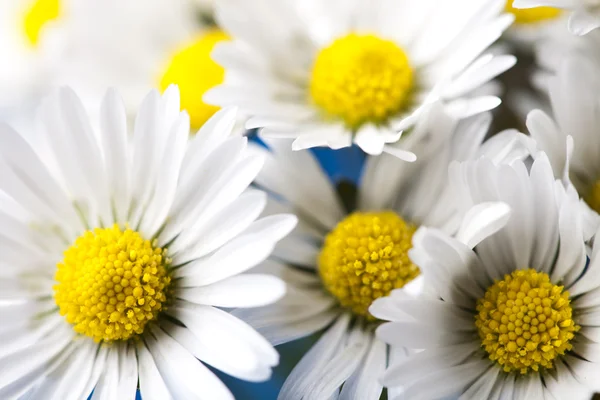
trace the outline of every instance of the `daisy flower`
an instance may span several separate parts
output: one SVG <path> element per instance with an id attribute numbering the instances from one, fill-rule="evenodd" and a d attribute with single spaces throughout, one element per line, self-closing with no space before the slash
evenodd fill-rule
<path id="1" fill-rule="evenodd" d="M 181 95 L 181 106 L 190 116 L 191 126 L 194 131 L 203 125 L 219 108 L 202 102 L 202 96 L 206 90 L 222 82 L 225 71 L 209 57 L 215 43 L 228 39 L 226 35 L 211 22 L 212 15 L 195 0 L 133 0 L 125 2 L 118 0 L 107 0 L 94 2 L 75 2 L 71 7 L 69 20 L 66 29 L 69 39 L 60 61 L 56 66 L 56 83 L 73 87 L 81 96 L 88 108 L 96 109 L 106 87 L 116 87 L 123 95 L 128 110 L 131 114 L 136 108 L 138 99 L 154 88 L 164 91 L 172 84 L 178 84 Z"/>
<path id="2" fill-rule="evenodd" d="M 508 131 L 479 148 L 490 122 L 489 115 L 476 116 L 458 126 L 449 118 L 432 110 L 427 119 L 429 124 L 417 123 L 415 133 L 435 135 L 439 139 L 422 147 L 422 156 L 414 164 L 404 163 L 389 155 L 368 158 L 356 199 L 358 203 L 355 211 L 345 209 L 338 195 L 309 152 L 293 152 L 284 140 L 268 141 L 271 150 L 256 149 L 267 156 L 266 165 L 255 181 L 272 194 L 267 210 L 271 212 L 293 212 L 300 217 L 295 231 L 278 245 L 269 261 L 261 267 L 263 271 L 278 275 L 288 283 L 288 294 L 278 303 L 257 310 L 237 310 L 233 313 L 245 320 L 276 345 L 325 329 L 321 338 L 302 359 L 287 379 L 279 395 L 279 399 L 326 399 L 338 395 L 364 400 L 378 399 L 383 387 L 377 381 L 387 364 L 387 348 L 373 333 L 377 322 L 367 311 L 374 299 L 388 294 L 393 288 L 415 292 L 419 291 L 419 269 L 408 258 L 412 237 L 418 225 L 438 227 L 453 232 L 457 227 L 456 208 L 447 179 L 448 162 L 469 159 L 476 154 L 487 153 L 510 159 L 527 155 L 525 148 L 520 145 L 521 135 Z"/>
<path id="3" fill-rule="evenodd" d="M 594 233 L 600 218 L 590 208 L 600 213 L 600 139 L 597 134 L 597 128 L 600 123 L 600 117 L 597 112 L 597 105 L 599 100 L 600 82 L 597 73 L 597 64 L 574 54 L 561 62 L 555 75 L 546 81 L 551 105 L 551 115 L 541 110 L 530 111 L 527 118 L 527 126 L 531 136 L 537 141 L 537 146 L 547 154 L 556 177 L 564 177 L 565 182 L 571 182 L 585 202 L 581 210 L 588 215 L 584 219 L 588 236 Z"/>
<path id="4" fill-rule="evenodd" d="M 226 109 L 214 116 L 194 139 L 189 141 L 189 117 L 180 111 L 178 90 L 171 86 L 162 97 L 155 90 L 145 98 L 130 133 L 122 101 L 114 91 L 109 91 L 102 104 L 100 130 L 94 131 L 77 96 L 67 88 L 44 102 L 40 111 L 40 136 L 30 144 L 7 125 L 2 125 L 0 153 L 0 238 L 0 300 L 0 382 L 0 398 L 35 398 L 86 399 L 93 389 L 93 399 L 134 399 L 138 385 L 143 399 L 233 399 L 228 389 L 203 363 L 242 379 L 253 381 L 267 380 L 279 356 L 272 346 L 249 326 L 220 308 L 253 307 L 271 303 L 284 294 L 284 282 L 270 275 L 238 274 L 260 263 L 295 225 L 295 216 L 279 215 L 256 219 L 267 201 L 264 193 L 247 188 L 263 164 L 263 158 L 248 151 L 246 138 L 229 135 L 236 117 Z"/>
<path id="5" fill-rule="evenodd" d="M 432 289 L 432 295 L 412 298 L 399 291 L 376 301 L 369 310 L 373 315 L 388 322 L 377 328 L 377 337 L 387 343 L 421 351 L 390 367 L 382 378 L 392 398 L 444 399 L 448 398 L 477 399 L 507 398 L 514 399 L 588 399 L 599 386 L 597 377 L 600 372 L 600 349 L 597 317 L 600 311 L 600 258 L 597 247 L 592 253 L 590 264 L 586 268 L 586 247 L 576 193 L 566 190 L 560 181 L 555 181 L 548 158 L 543 153 L 536 156 L 529 172 L 524 162 L 518 160 L 508 165 L 497 166 L 488 158 L 452 164 L 450 172 L 462 205 L 467 210 L 455 237 L 434 228 L 423 228 L 414 235 L 410 259 L 421 269 L 426 286 Z M 493 204 L 503 204 L 511 209 L 508 215 L 492 209 Z M 482 207 L 491 211 L 486 214 L 480 212 Z"/>
<path id="6" fill-rule="evenodd" d="M 438 0 L 379 0 L 335 1 L 223 0 L 216 4 L 217 19 L 233 40 L 216 46 L 212 57 L 226 69 L 226 82 L 205 94 L 205 101 L 222 106 L 235 104 L 251 116 L 246 128 L 262 128 L 263 137 L 294 138 L 293 150 L 327 145 L 335 149 L 356 144 L 367 153 L 377 155 L 385 151 L 412 162 L 416 156 L 391 145 L 401 139 L 401 132 L 413 126 L 419 119 L 427 105 L 437 100 L 443 100 L 449 112 L 458 117 L 466 117 L 495 107 L 501 102 L 494 96 L 476 96 L 474 91 L 513 65 L 516 59 L 511 56 L 482 55 L 512 22 L 512 16 L 504 13 L 504 0 L 464 0 L 457 2 Z"/>
<path id="7" fill-rule="evenodd" d="M 519 9 L 530 9 L 542 7 L 558 8 L 571 11 L 568 21 L 568 28 L 571 33 L 581 36 L 587 34 L 600 26 L 600 1 L 596 0 L 514 0 L 512 7 Z"/>
<path id="8" fill-rule="evenodd" d="M 60 48 L 59 41 L 61 26 L 64 22 L 66 10 L 69 6 L 58 0 L 3 0 L 0 4 L 0 57 L 3 61 L 0 65 L 0 108 L 17 107 L 26 106 L 47 88 L 51 75 L 50 65 L 56 52 Z"/>

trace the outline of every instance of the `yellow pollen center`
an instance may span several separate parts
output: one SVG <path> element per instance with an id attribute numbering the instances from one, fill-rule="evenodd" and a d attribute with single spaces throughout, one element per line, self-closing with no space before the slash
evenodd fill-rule
<path id="1" fill-rule="evenodd" d="M 29 8 L 26 10 L 23 21 L 23 25 L 25 36 L 29 44 L 35 47 L 38 43 L 42 29 L 48 22 L 56 19 L 59 17 L 61 9 L 59 0 L 34 0 Z"/>
<path id="2" fill-rule="evenodd" d="M 414 84 L 413 72 L 406 53 L 392 41 L 382 39 L 372 35 L 350 34 L 336 40 L 328 47 L 321 50 L 314 63 L 310 85 L 310 94 L 314 103 L 321 108 L 328 117 L 342 119 L 350 129 L 355 129 L 368 122 L 379 124 L 400 111 L 409 104 L 410 97 Z"/>
<path id="3" fill-rule="evenodd" d="M 76 332 L 89 336 L 98 342 L 105 341 L 126 340 L 143 332 L 147 323 L 155 319 L 166 301 L 166 292 L 170 282 L 165 266 L 168 262 L 163 249 L 153 246 L 149 240 L 144 240 L 139 233 L 129 229 L 121 230 L 117 224 L 110 228 L 100 228 L 83 233 L 65 252 L 63 261 L 58 263 L 55 278 L 54 297 L 62 315 L 73 325 Z"/>
<path id="4" fill-rule="evenodd" d="M 561 14 L 561 10 L 557 8 L 544 6 L 527 9 L 517 9 L 512 6 L 514 0 L 507 0 L 505 8 L 506 12 L 511 13 L 515 16 L 515 23 L 521 25 L 539 23 L 557 18 Z"/>
<path id="5" fill-rule="evenodd" d="M 543 368 L 548 369 L 553 368 L 553 360 L 572 348 L 571 340 L 579 329 L 572 318 L 572 310 L 568 291 L 562 286 L 551 284 L 548 274 L 530 269 L 515 271 L 496 282 L 487 289 L 484 297 L 478 300 L 475 321 L 483 346 L 489 355 L 490 360 L 497 362 L 505 372 L 517 371 L 523 374 Z"/>
<path id="6" fill-rule="evenodd" d="M 408 254 L 416 227 L 407 223 L 395 213 L 390 211 L 369 213 L 355 212 L 344 219 L 327 235 L 318 260 L 319 273 L 325 287 L 340 303 L 344 307 L 348 308 L 358 315 L 374 319 L 368 312 L 368 308 L 375 299 L 389 294 L 393 289 L 400 288 L 413 279 L 421 272 L 410 260 Z"/>
<path id="7" fill-rule="evenodd" d="M 198 130 L 220 107 L 206 104 L 201 98 L 207 91 L 223 82 L 225 73 L 223 68 L 211 59 L 210 54 L 217 43 L 228 39 L 227 35 L 219 30 L 213 30 L 201 35 L 192 42 L 187 44 L 174 53 L 168 62 L 159 83 L 160 91 L 165 91 L 172 84 L 178 84 L 180 92 L 181 109 L 187 111 L 190 117 L 191 127 Z"/>
<path id="8" fill-rule="evenodd" d="M 600 213 L 600 180 L 594 183 L 594 184 L 588 192 L 586 196 L 584 196 L 584 199 L 590 208 Z"/>

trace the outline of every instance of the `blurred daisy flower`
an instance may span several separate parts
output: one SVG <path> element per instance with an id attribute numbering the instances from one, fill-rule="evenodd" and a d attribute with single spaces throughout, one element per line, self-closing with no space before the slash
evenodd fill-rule
<path id="1" fill-rule="evenodd" d="M 415 299 L 395 290 L 391 296 L 377 300 L 369 310 L 377 317 L 388 322 L 377 328 L 377 337 L 387 343 L 420 351 L 389 367 L 382 380 L 392 397 L 435 399 L 455 398 L 568 399 L 589 399 L 599 388 L 597 377 L 600 370 L 600 349 L 597 325 L 600 311 L 600 260 L 597 247 L 593 250 L 590 263 L 586 268 L 586 243 L 577 195 L 555 180 L 549 159 L 541 152 L 529 170 L 520 160 L 499 167 L 486 157 L 451 165 L 450 175 L 461 198 L 460 205 L 466 210 L 459 232 L 453 237 L 438 229 L 422 228 L 415 233 L 410 258 L 421 270 L 426 286 L 434 290 L 430 296 Z M 492 208 L 493 204 L 503 204 L 510 209 L 510 214 L 503 214 Z M 485 219 L 477 218 L 482 207 L 490 210 Z"/>
<path id="2" fill-rule="evenodd" d="M 193 0 L 134 0 L 123 2 L 118 0 L 76 2 L 72 5 L 67 28 L 68 41 L 57 68 L 56 83 L 74 87 L 89 108 L 96 109 L 105 87 L 116 87 L 123 95 L 128 112 L 136 110 L 137 100 L 154 87 L 164 92 L 171 84 L 178 84 L 181 95 L 181 107 L 188 112 L 193 131 L 199 128 L 220 108 L 204 103 L 201 96 L 208 90 L 224 80 L 224 70 L 209 57 L 216 43 L 227 40 L 227 35 L 214 25 L 210 8 Z"/>
<path id="3" fill-rule="evenodd" d="M 0 60 L 0 108 L 18 108 L 34 103 L 36 98 L 47 89 L 51 75 L 51 66 L 60 48 L 60 32 L 67 13 L 68 5 L 59 0 L 2 0 L 0 4 Z"/>
<path id="4" fill-rule="evenodd" d="M 408 161 L 414 161 L 415 155 L 392 145 L 401 139 L 402 132 L 415 124 L 429 104 L 441 98 L 455 117 L 465 117 L 496 107 L 500 100 L 493 96 L 476 96 L 474 91 L 515 64 L 514 56 L 483 54 L 512 22 L 513 16 L 504 13 L 505 0 L 466 0 L 458 3 L 438 0 L 349 0 L 337 1 L 223 0 L 216 4 L 217 21 L 233 40 L 216 45 L 213 56 L 226 70 L 225 83 L 209 91 L 204 97 L 205 101 L 222 106 L 235 104 L 251 117 L 246 128 L 261 128 L 264 137 L 297 139 L 292 144 L 294 150 L 327 145 L 335 149 L 356 144 L 367 153 L 377 155 L 384 151 Z"/>
<path id="5" fill-rule="evenodd" d="M 447 178 L 448 164 L 453 160 L 467 160 L 479 154 L 495 154 L 499 161 L 521 158 L 529 154 L 523 144 L 526 138 L 517 132 L 508 131 L 480 146 L 490 123 L 490 115 L 475 116 L 457 126 L 455 122 L 435 106 L 429 113 L 426 124 L 421 120 L 415 127 L 415 134 L 425 130 L 438 137 L 436 144 L 422 149 L 422 156 L 414 164 L 405 163 L 389 155 L 368 158 L 357 196 L 357 208 L 346 207 L 309 152 L 293 152 L 286 140 L 267 141 L 270 149 L 256 148 L 267 160 L 255 183 L 272 194 L 267 213 L 294 212 L 300 219 L 295 231 L 279 243 L 269 261 L 261 266 L 262 270 L 279 276 L 288 283 L 288 292 L 282 300 L 272 305 L 256 310 L 237 310 L 233 313 L 249 323 L 276 345 L 326 329 L 320 339 L 296 366 L 286 381 L 279 395 L 280 399 L 326 399 L 337 396 L 364 400 L 379 399 L 382 389 L 378 378 L 387 365 L 387 347 L 373 335 L 377 322 L 367 309 L 375 299 L 387 295 L 394 289 L 415 293 L 420 292 L 419 268 L 407 257 L 417 226 L 427 225 L 453 232 L 458 228 L 458 210 Z M 347 206 L 356 199 L 350 196 Z"/>
<path id="6" fill-rule="evenodd" d="M 253 381 L 267 380 L 278 361 L 277 351 L 257 332 L 221 308 L 258 306 L 274 302 L 285 293 L 284 283 L 273 275 L 239 274 L 261 262 L 297 222 L 293 215 L 278 215 L 257 219 L 267 199 L 264 193 L 247 188 L 263 164 L 262 156 L 248 152 L 246 138 L 230 135 L 236 115 L 225 109 L 203 126 L 202 134 L 189 141 L 189 116 L 180 112 L 178 89 L 170 87 L 162 97 L 155 90 L 143 100 L 133 131 L 129 132 L 123 101 L 111 90 L 103 99 L 99 131 L 94 131 L 76 94 L 64 88 L 44 102 L 40 111 L 40 136 L 30 144 L 7 125 L 1 126 L 0 167 L 0 234 L 1 296 L 0 311 L 0 398 L 19 398 L 24 395 L 33 398 L 86 399 L 93 390 L 93 399 L 134 399 L 138 385 L 143 399 L 234 398 L 226 387 L 202 362 L 238 378 Z"/>
<path id="7" fill-rule="evenodd" d="M 588 215 L 584 218 L 586 232 L 590 235 L 594 233 L 600 221 L 600 217 L 595 213 L 600 212 L 600 140 L 597 129 L 600 123 L 600 116 L 597 111 L 599 104 L 600 80 L 597 73 L 598 64 L 573 53 L 561 62 L 555 75 L 546 81 L 550 103 L 550 111 L 534 110 L 529 113 L 527 119 L 527 127 L 531 135 L 537 141 L 537 146 L 547 154 L 556 177 L 563 177 L 565 182 L 571 182 L 587 206 L 582 207 L 582 211 Z"/>
<path id="8" fill-rule="evenodd" d="M 568 28 L 571 33 L 581 36 L 586 34 L 599 27 L 600 27 L 600 1 L 596 0 L 514 0 L 513 7 L 517 9 L 532 9 L 540 7 L 551 8 L 557 8 L 571 11 L 568 21 Z"/>

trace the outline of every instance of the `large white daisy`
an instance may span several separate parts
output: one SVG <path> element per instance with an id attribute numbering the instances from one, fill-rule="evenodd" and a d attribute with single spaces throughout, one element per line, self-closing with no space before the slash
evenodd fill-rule
<path id="1" fill-rule="evenodd" d="M 453 200 L 447 175 L 449 161 L 468 159 L 479 153 L 493 154 L 498 158 L 518 158 L 528 154 L 520 141 L 525 137 L 515 132 L 506 132 L 479 148 L 490 122 L 489 115 L 473 117 L 455 129 L 455 122 L 443 115 L 435 113 L 428 115 L 429 124 L 418 123 L 414 133 L 439 135 L 438 141 L 420 148 L 423 156 L 413 164 L 404 163 L 389 155 L 368 158 L 356 199 L 358 203 L 354 211 L 348 210 L 309 152 L 293 152 L 286 141 L 269 141 L 270 151 L 258 149 L 261 153 L 267 153 L 266 166 L 256 179 L 257 184 L 272 193 L 267 210 L 271 212 L 295 212 L 300 221 L 296 230 L 276 247 L 272 258 L 261 268 L 277 275 L 288 282 L 288 294 L 278 303 L 256 310 L 235 310 L 235 314 L 248 322 L 276 345 L 325 329 L 321 338 L 299 363 L 288 378 L 279 395 L 279 399 L 327 399 L 338 394 L 362 400 L 378 399 L 382 389 L 377 377 L 387 366 L 387 347 L 373 336 L 376 320 L 367 311 L 373 300 L 387 294 L 393 289 L 419 291 L 419 269 L 407 258 L 413 234 L 418 225 L 434 226 L 454 233 L 458 226 L 457 205 Z"/>
<path id="2" fill-rule="evenodd" d="M 226 35 L 211 23 L 212 14 L 195 0 L 133 0 L 124 2 L 119 0 L 73 2 L 70 10 L 68 23 L 65 28 L 68 39 L 59 61 L 55 66 L 57 83 L 70 86 L 79 92 L 87 107 L 96 110 L 106 87 L 115 87 L 120 91 L 130 112 L 135 111 L 138 99 L 155 87 L 163 91 L 171 84 L 178 84 L 181 94 L 181 107 L 189 113 L 192 129 L 198 130 L 219 108 L 202 102 L 202 96 L 206 90 L 222 82 L 224 77 L 224 70 L 209 57 L 215 43 L 228 39 Z"/>
<path id="3" fill-rule="evenodd" d="M 297 219 L 289 214 L 256 219 L 267 201 L 264 193 L 247 188 L 263 164 L 262 156 L 248 152 L 247 139 L 230 133 L 235 120 L 234 112 L 225 109 L 213 117 L 193 140 L 189 141 L 189 117 L 180 111 L 178 89 L 170 87 L 161 98 L 156 90 L 145 98 L 130 133 L 122 100 L 111 90 L 103 100 L 99 131 L 94 131 L 77 96 L 68 88 L 44 102 L 40 114 L 40 136 L 30 144 L 8 126 L 0 127 L 0 289 L 0 355 L 0 398 L 36 398 L 85 399 L 94 390 L 93 399 L 134 399 L 138 385 L 143 399 L 231 399 L 231 393 L 203 363 L 242 379 L 257 381 L 268 379 L 279 356 L 272 346 L 250 327 L 221 308 L 261 306 L 276 300 L 284 294 L 284 283 L 275 277 L 257 274 L 237 275 L 266 259 L 277 242 L 293 228 Z"/>
<path id="4" fill-rule="evenodd" d="M 205 101 L 223 106 L 235 104 L 251 116 L 247 127 L 261 127 L 264 137 L 283 138 L 296 138 L 292 146 L 296 150 L 319 146 L 345 147 L 355 143 L 369 154 L 377 155 L 385 151 L 412 162 L 415 157 L 389 145 L 400 140 L 402 131 L 412 126 L 419 118 L 427 104 L 442 99 L 452 115 L 464 117 L 496 107 L 500 102 L 495 96 L 475 96 L 472 92 L 513 65 L 516 60 L 511 56 L 482 55 L 512 22 L 513 16 L 503 13 L 505 0 L 462 0 L 458 1 L 428 0 L 287 1 L 273 0 L 224 0 L 216 4 L 217 21 L 234 39 L 216 46 L 212 56 L 226 69 L 226 82 L 205 94 Z"/>
<path id="5" fill-rule="evenodd" d="M 600 99 L 600 78 L 597 73 L 599 64 L 574 53 L 566 53 L 571 55 L 562 61 L 554 75 L 545 80 L 551 105 L 551 116 L 541 110 L 530 111 L 527 118 L 527 126 L 531 135 L 536 141 L 540 149 L 546 152 L 556 177 L 563 177 L 572 183 L 587 205 L 582 204 L 582 212 L 586 213 L 586 230 L 588 237 L 595 232 L 599 217 L 589 209 L 600 212 L 600 140 L 597 129 L 600 122 L 600 116 L 597 111 Z"/>
<path id="6" fill-rule="evenodd" d="M 454 237 L 437 229 L 425 228 L 415 234 L 410 257 L 421 269 L 427 287 L 433 289 L 432 295 L 416 298 L 407 296 L 401 291 L 395 291 L 388 297 L 377 300 L 369 310 L 374 316 L 390 322 L 377 328 L 377 337 L 388 343 L 421 351 L 386 370 L 383 380 L 393 398 L 424 399 L 477 399 L 500 398 L 536 400 L 547 399 L 590 399 L 592 391 L 600 386 L 597 377 L 600 372 L 600 338 L 597 327 L 600 313 L 600 260 L 597 247 L 592 254 L 590 264 L 586 267 L 586 247 L 577 195 L 555 180 L 548 158 L 543 154 L 538 154 L 529 172 L 524 162 L 516 161 L 509 165 L 496 165 L 488 158 L 453 164 L 450 173 L 466 213 L 458 233 Z M 510 208 L 510 215 L 490 212 L 481 218 L 480 208 L 490 209 L 493 204 L 503 204 Z"/>

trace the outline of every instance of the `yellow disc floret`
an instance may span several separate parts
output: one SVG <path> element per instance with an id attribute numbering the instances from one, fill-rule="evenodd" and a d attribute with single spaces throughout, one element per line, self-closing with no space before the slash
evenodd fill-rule
<path id="1" fill-rule="evenodd" d="M 319 273 L 326 289 L 337 298 L 341 305 L 352 310 L 355 314 L 372 318 L 368 312 L 368 308 L 375 299 L 389 294 L 391 290 L 402 287 L 419 274 L 419 269 L 409 260 L 408 253 L 416 226 L 407 223 L 393 211 L 366 213 L 355 212 L 340 222 L 327 236 L 318 260 Z"/>
<path id="2" fill-rule="evenodd" d="M 514 0 L 507 0 L 505 8 L 506 12 L 511 13 L 515 16 L 515 24 L 533 24 L 546 21 L 557 18 L 561 14 L 561 10 L 557 8 L 544 6 L 526 9 L 517 9 L 512 6 Z"/>
<path id="3" fill-rule="evenodd" d="M 149 240 L 144 240 L 139 233 L 129 229 L 121 230 L 118 225 L 111 227 L 87 231 L 82 235 L 65 251 L 63 261 L 58 264 L 55 279 L 57 283 L 54 287 L 54 297 L 62 315 L 73 325 L 76 332 L 86 335 L 97 341 L 126 340 L 143 332 L 147 322 L 154 320 L 166 301 L 166 291 L 170 282 L 165 266 L 165 251 L 158 247 L 153 246 Z"/>
<path id="4" fill-rule="evenodd" d="M 600 181 L 596 181 L 591 187 L 588 192 L 584 197 L 585 202 L 587 203 L 589 207 L 596 211 L 600 213 Z"/>
<path id="5" fill-rule="evenodd" d="M 573 311 L 570 304 L 569 294 L 563 287 L 551 283 L 548 274 L 531 269 L 514 271 L 488 288 L 484 297 L 478 300 L 475 321 L 483 347 L 489 355 L 490 360 L 497 362 L 505 372 L 517 372 L 525 374 L 532 370 L 537 371 L 541 368 L 549 369 L 553 367 L 554 359 L 572 349 L 571 341 L 579 328 L 572 318 Z"/>
<path id="6" fill-rule="evenodd" d="M 314 103 L 322 109 L 327 117 L 342 119 L 350 128 L 355 129 L 365 122 L 382 123 L 408 105 L 414 83 L 413 72 L 406 53 L 392 41 L 382 39 L 372 35 L 350 34 L 336 40 L 328 47 L 321 50 L 314 63 L 310 85 L 310 94 Z"/>
<path id="7" fill-rule="evenodd" d="M 27 10 L 24 16 L 23 25 L 25 36 L 28 42 L 33 46 L 37 45 L 43 27 L 50 21 L 54 20 L 60 16 L 60 0 L 34 0 L 31 5 Z"/>
<path id="8" fill-rule="evenodd" d="M 192 128 L 198 129 L 220 108 L 206 103 L 201 99 L 207 91 L 223 82 L 225 73 L 223 68 L 211 59 L 210 54 L 217 43 L 228 39 L 227 35 L 219 30 L 213 30 L 201 35 L 192 42 L 187 44 L 174 53 L 167 64 L 159 84 L 160 88 L 163 92 L 172 84 L 178 84 L 180 92 L 181 109 L 188 111 Z"/>

